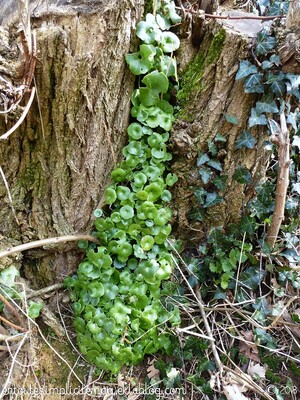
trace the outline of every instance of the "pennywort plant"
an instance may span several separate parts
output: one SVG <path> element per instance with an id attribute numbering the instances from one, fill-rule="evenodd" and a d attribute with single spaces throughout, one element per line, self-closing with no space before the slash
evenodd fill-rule
<path id="1" fill-rule="evenodd" d="M 66 285 L 71 290 L 78 346 L 87 359 L 100 369 L 116 373 L 125 365 L 135 364 L 141 361 L 145 355 L 161 351 L 168 353 L 172 352 L 172 348 L 168 326 L 180 324 L 179 309 L 166 302 L 161 291 L 161 282 L 170 279 L 173 266 L 169 247 L 166 240 L 171 234 L 171 210 L 167 205 L 171 198 L 170 187 L 177 181 L 177 177 L 168 171 L 167 165 L 172 156 L 167 147 L 167 143 L 174 118 L 172 106 L 169 101 L 169 91 L 177 81 L 176 61 L 172 53 L 179 48 L 179 40 L 175 34 L 169 31 L 172 23 L 179 23 L 180 17 L 176 14 L 174 4 L 171 0 L 157 1 L 157 9 L 155 15 L 147 14 L 145 20 L 137 23 L 136 34 L 141 41 L 137 52 L 126 56 L 126 61 L 132 73 L 138 76 L 138 86 L 131 96 L 132 106 L 131 113 L 132 121 L 128 128 L 128 143 L 123 150 L 124 158 L 111 173 L 111 183 L 105 193 L 105 207 L 101 210 L 95 210 L 95 234 L 102 245 L 89 244 L 81 241 L 80 246 L 86 249 L 86 258 L 79 266 L 76 276 L 66 278 Z"/>

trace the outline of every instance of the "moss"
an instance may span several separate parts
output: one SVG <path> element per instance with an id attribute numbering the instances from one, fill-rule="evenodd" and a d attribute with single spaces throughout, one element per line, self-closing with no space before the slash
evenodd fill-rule
<path id="1" fill-rule="evenodd" d="M 145 1 L 144 10 L 144 15 L 146 15 L 148 13 L 152 13 L 153 11 L 153 0 L 147 0 Z"/>
<path id="2" fill-rule="evenodd" d="M 225 29 L 222 29 L 215 35 L 214 36 L 210 46 L 205 60 L 205 64 L 209 65 L 216 61 L 219 57 L 224 43 L 226 37 L 226 33 Z"/>
<path id="3" fill-rule="evenodd" d="M 226 32 L 225 29 L 221 29 L 213 38 L 207 51 L 204 53 L 200 51 L 192 61 L 187 66 L 182 76 L 180 83 L 181 87 L 177 94 L 177 98 L 181 109 L 176 117 L 192 123 L 193 117 L 185 108 L 185 105 L 193 98 L 195 94 L 203 91 L 205 87 L 202 78 L 206 67 L 212 64 L 217 60 L 221 53 L 226 36 Z"/>
<path id="4" fill-rule="evenodd" d="M 180 104 L 180 105 L 184 105 L 186 101 L 190 98 L 191 93 L 198 88 L 202 89 L 202 81 L 201 79 L 203 74 L 204 58 L 200 51 L 196 56 L 187 66 L 183 74 L 181 81 L 181 88 L 177 94 L 177 98 Z"/>

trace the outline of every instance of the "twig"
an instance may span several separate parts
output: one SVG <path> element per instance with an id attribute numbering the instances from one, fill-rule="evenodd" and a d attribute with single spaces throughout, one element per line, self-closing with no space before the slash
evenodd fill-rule
<path id="1" fill-rule="evenodd" d="M 13 298 L 9 297 L 10 301 L 14 304 L 15 307 L 19 309 L 22 314 L 25 315 L 28 321 L 29 322 L 35 326 L 41 337 L 46 344 L 57 356 L 70 370 L 73 370 L 69 363 L 65 360 L 46 338 L 41 330 L 39 326 L 33 319 L 29 317 L 28 313 L 27 313 L 15 302 Z M 82 387 L 83 383 L 74 370 L 73 373 L 75 377 L 81 385 Z M 24 291 L 25 293 L 25 289 L 24 287 Z M 0 398 L 1 400 L 1 396 L 0 394 Z M 26 298 L 25 301 L 26 303 Z M 27 331 L 26 334 L 28 333 Z"/>
<path id="2" fill-rule="evenodd" d="M 281 19 L 286 18 L 286 15 L 263 16 L 258 16 L 254 15 L 252 16 L 248 15 L 242 16 L 229 16 L 210 14 L 206 14 L 205 12 L 204 16 L 205 18 L 218 19 L 237 20 L 241 20 L 245 19 L 252 20 L 265 20 L 265 21 L 277 19 Z M 195 14 L 199 15 L 199 11 L 194 11 L 185 9 L 184 11 L 187 13 Z M 177 9 L 182 10 L 182 8 L 180 7 L 176 7 Z"/>
<path id="3" fill-rule="evenodd" d="M 67 338 L 74 351 L 83 359 L 86 361 L 82 354 L 79 351 L 74 345 L 70 337 L 63 318 L 59 304 L 58 298 L 56 298 L 56 302 L 57 308 L 61 321 L 62 324 L 64 328 L 66 335 Z"/>
<path id="4" fill-rule="evenodd" d="M 8 138 L 17 128 L 21 125 L 25 118 L 28 113 L 34 98 L 35 93 L 35 89 L 34 86 L 31 90 L 31 94 L 28 102 L 20 118 L 14 126 L 7 132 L 1 136 L 0 135 L 0 140 L 4 140 Z"/>
<path id="5" fill-rule="evenodd" d="M 199 288 L 199 285 L 196 285 L 195 290 L 196 297 L 197 297 L 201 315 L 203 320 L 204 325 L 206 329 L 208 336 L 210 337 L 210 341 L 214 358 L 215 358 L 216 364 L 221 374 L 223 373 L 223 365 L 220 359 L 219 354 L 217 350 L 211 329 L 207 318 L 206 315 L 202 298 Z"/>
<path id="6" fill-rule="evenodd" d="M 186 327 L 184 328 L 176 328 L 176 333 L 185 333 L 189 335 L 195 336 L 209 341 L 214 340 L 214 341 L 216 340 L 208 336 L 192 331 L 190 330 L 194 327 Z"/>
<path id="7" fill-rule="evenodd" d="M 266 330 L 271 329 L 279 322 L 280 318 L 283 314 L 288 308 L 295 300 L 299 299 L 299 297 L 297 296 L 295 296 L 290 299 L 280 312 L 272 322 L 270 325 L 264 328 Z"/>
<path id="8" fill-rule="evenodd" d="M 2 399 L 6 393 L 6 390 L 10 382 L 14 364 L 16 360 L 18 354 L 21 348 L 27 337 L 28 332 L 27 332 L 22 339 L 12 359 L 11 367 L 10 369 L 4 385 L 3 386 L 0 395 L 0 399 Z"/>
<path id="9" fill-rule="evenodd" d="M 22 339 L 23 335 L 24 334 L 10 335 L 6 335 L 0 334 L 0 341 L 18 341 Z"/>
<path id="10" fill-rule="evenodd" d="M 24 332 L 25 332 L 25 329 L 11 322 L 2 316 L 0 314 L 0 320 L 1 320 L 6 324 L 19 331 Z"/>
<path id="11" fill-rule="evenodd" d="M 19 320 L 20 324 L 24 323 L 23 322 L 20 317 L 18 313 L 15 309 L 8 301 L 4 296 L 0 294 L 0 301 L 4 303 L 9 310 L 15 315 L 18 320 Z"/>
<path id="12" fill-rule="evenodd" d="M 267 233 L 266 242 L 272 250 L 275 244 L 281 224 L 284 218 L 284 214 L 287 192 L 289 184 L 289 164 L 290 166 L 289 152 L 290 146 L 289 133 L 284 112 L 280 113 L 280 128 L 276 122 L 278 128 L 278 132 L 273 132 L 271 137 L 276 144 L 278 144 L 278 170 L 276 188 L 274 209 L 270 226 Z M 272 122 L 270 125 L 272 131 Z"/>
<path id="13" fill-rule="evenodd" d="M 35 297 L 39 297 L 44 295 L 50 292 L 58 290 L 64 288 L 64 284 L 62 283 L 58 283 L 38 290 L 32 290 L 28 293 L 27 294 L 27 299 L 29 299 Z"/>
<path id="14" fill-rule="evenodd" d="M 13 214 L 18 225 L 19 225 L 19 222 L 16 213 L 13 203 L 12 197 L 10 191 L 9 186 L 6 179 L 5 175 L 1 166 L 0 167 L 0 173 L 6 189 L 10 204 Z"/>
<path id="15" fill-rule="evenodd" d="M 93 236 L 89 235 L 83 235 L 77 234 L 79 235 L 68 235 L 64 236 L 38 240 L 13 247 L 0 252 L 0 259 L 18 252 L 26 251 L 27 250 L 44 246 L 47 246 L 53 244 L 57 244 L 67 242 L 83 240 L 87 240 L 92 242 L 99 243 L 97 238 Z"/>
<path id="16" fill-rule="evenodd" d="M 87 380 L 86 385 L 85 387 L 87 388 L 91 385 L 94 372 L 95 371 L 95 367 L 93 366 L 91 366 L 89 370 L 89 372 Z M 86 400 L 87 396 L 87 390 L 85 390 L 83 396 L 83 400 Z"/>
<path id="17" fill-rule="evenodd" d="M 200 309 L 200 311 L 206 331 L 210 341 L 213 354 L 217 367 L 221 375 L 223 372 L 223 365 L 220 359 L 215 343 L 212 333 L 205 311 L 204 306 L 200 292 L 198 286 L 194 291 L 179 266 L 177 261 L 173 255 L 172 256 L 173 260 L 179 271 L 184 280 L 188 286 L 192 294 L 195 298 Z M 169 240 L 168 239 L 168 243 L 184 265 L 184 261 L 180 255 Z"/>
<path id="18" fill-rule="evenodd" d="M 224 16 L 209 14 L 205 14 L 205 18 L 217 19 L 236 20 L 263 20 L 267 21 L 269 20 L 286 18 L 286 16 L 285 15 L 265 16 Z"/>
<path id="19" fill-rule="evenodd" d="M 241 249 L 240 254 L 238 267 L 237 271 L 235 287 L 234 296 L 235 300 L 236 299 L 238 284 L 239 280 L 240 270 L 242 262 L 243 252 L 245 240 L 246 234 L 246 232 L 244 232 L 243 237 Z"/>

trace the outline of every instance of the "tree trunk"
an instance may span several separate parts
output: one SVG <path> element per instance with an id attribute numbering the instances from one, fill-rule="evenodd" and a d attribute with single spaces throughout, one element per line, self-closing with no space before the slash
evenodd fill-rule
<path id="1" fill-rule="evenodd" d="M 110 178 L 110 172 L 117 160 L 126 141 L 126 129 L 129 119 L 130 97 L 135 79 L 126 68 L 124 56 L 133 48 L 133 30 L 143 11 L 143 1 L 139 0 L 79 2 L 55 1 L 32 7 L 31 24 L 37 35 L 37 60 L 35 76 L 37 95 L 25 122 L 8 139 L 0 142 L 0 163 L 8 183 L 19 223 L 18 225 L 11 210 L 5 186 L 2 182 L 0 188 L 1 207 L 0 214 L 0 229 L 2 248 L 18 243 L 55 236 L 89 232 L 92 225 L 92 212 L 99 204 L 103 192 Z M 74 243 L 60 252 L 58 247 L 28 251 L 23 260 L 23 271 L 36 285 L 41 286 L 60 280 L 76 267 L 79 255 Z M 13 50 L 19 38 L 11 22 L 13 9 L 7 2 L 6 7 L 9 12 L 3 23 L 9 23 L 9 36 L 3 35 L 4 44 L 2 56 L 7 45 Z M 16 122 L 0 118 L 1 136 Z M 15 260 L 3 259 L 6 266 Z"/>
<path id="2" fill-rule="evenodd" d="M 238 221 L 244 206 L 253 195 L 254 185 L 264 177 L 268 156 L 262 145 L 267 136 L 263 129 L 258 129 L 256 133 L 257 144 L 254 150 L 245 149 L 235 150 L 235 142 L 237 138 L 247 126 L 248 118 L 251 108 L 255 102 L 255 95 L 244 93 L 242 81 L 235 81 L 235 76 L 239 66 L 239 61 L 249 57 L 249 46 L 256 34 L 266 24 L 256 20 L 222 20 L 212 19 L 203 24 L 201 32 L 196 34 L 201 40 L 200 44 L 193 36 L 193 27 L 199 21 L 193 21 L 188 37 L 182 40 L 178 61 L 184 61 L 179 70 L 181 85 L 178 95 L 181 107 L 172 134 L 173 151 L 177 156 L 172 169 L 179 175 L 180 181 L 176 188 L 174 201 L 177 212 L 178 235 L 189 238 L 196 237 L 200 239 L 207 236 L 208 231 L 215 226 L 225 226 L 229 223 Z M 226 143 L 220 147 L 217 156 L 223 167 L 222 174 L 229 176 L 226 188 L 220 193 L 225 201 L 209 208 L 204 222 L 194 221 L 188 218 L 189 212 L 197 202 L 192 190 L 202 186 L 196 163 L 197 155 L 199 149 L 205 153 L 208 149 L 208 142 L 213 140 L 219 132 L 226 138 Z M 237 166 L 242 166 L 251 171 L 252 181 L 245 191 L 245 186 L 232 179 Z M 233 11 L 228 14 L 234 16 L 247 16 L 247 13 Z M 236 123 L 232 123 L 229 117 L 235 117 Z M 227 11 L 221 15 L 228 15 Z"/>

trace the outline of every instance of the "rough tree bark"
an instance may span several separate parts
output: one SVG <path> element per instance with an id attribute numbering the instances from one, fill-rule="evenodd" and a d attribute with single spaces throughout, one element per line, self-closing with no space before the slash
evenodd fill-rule
<path id="1" fill-rule="evenodd" d="M 101 1 L 97 0 L 92 2 L 49 1 L 32 4 L 31 24 L 37 35 L 37 62 L 35 76 L 37 95 L 26 121 L 8 140 L 0 142 L 0 164 L 7 178 L 18 220 L 18 225 L 11 210 L 4 184 L 0 185 L 1 208 L 0 213 L 0 223 L 1 247 L 49 237 L 90 231 L 92 212 L 98 205 L 112 169 L 126 140 L 125 132 L 129 117 L 130 95 L 135 81 L 126 67 L 124 57 L 133 45 L 133 30 L 143 11 L 143 0 Z M 42 249 L 27 252 L 22 261 L 23 272 L 37 285 L 44 285 L 61 279 L 74 268 L 78 260 L 78 253 L 74 244 L 62 252 L 55 246 L 51 251 Z M 7 2 L 1 6 L 9 12 L 1 23 L 9 25 L 9 30 L 3 30 L 2 41 L 2 58 L 15 56 L 18 39 L 13 16 L 14 5 Z M 15 121 L 0 118 L 0 134 L 5 133 Z M 17 259 L 4 259 L 5 266 Z M 13 75 L 8 78 L 16 79 Z"/>

